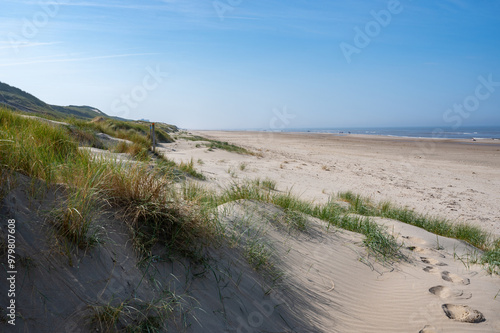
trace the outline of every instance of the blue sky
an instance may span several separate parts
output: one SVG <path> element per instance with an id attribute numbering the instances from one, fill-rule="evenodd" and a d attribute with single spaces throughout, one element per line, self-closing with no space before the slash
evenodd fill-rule
<path id="1" fill-rule="evenodd" d="M 325 127 L 450 126 L 500 125 L 500 2 L 459 0 L 422 1 L 396 0 L 385 1 L 225 0 L 162 0 L 124 1 L 96 0 L 10 1 L 0 0 L 0 81 L 16 86 L 51 104 L 64 105 L 92 105 L 108 114 L 134 119 L 146 118 L 193 129 L 282 128 Z"/>

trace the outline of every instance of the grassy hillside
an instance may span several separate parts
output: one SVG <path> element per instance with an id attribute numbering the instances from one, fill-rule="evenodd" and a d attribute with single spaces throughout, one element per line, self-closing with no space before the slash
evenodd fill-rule
<path id="1" fill-rule="evenodd" d="M 4 83 L 0 82 L 0 103 L 13 109 L 31 113 L 35 113 L 40 115 L 51 116 L 57 118 L 66 118 L 69 116 L 86 119 L 91 119 L 97 116 L 107 116 L 98 109 L 87 106 L 59 106 L 47 104 L 36 97 L 22 90 Z"/>
<path id="2" fill-rule="evenodd" d="M 4 106 L 10 110 L 51 119 L 69 122 L 78 128 L 102 132 L 119 138 L 128 139 L 135 137 L 131 141 L 142 144 L 144 146 L 148 146 L 145 140 L 148 133 L 150 124 L 143 121 L 133 121 L 115 117 L 110 117 L 98 109 L 90 106 L 63 106 L 51 105 L 46 103 L 34 96 L 22 90 L 4 83 L 0 82 L 0 106 Z M 156 134 L 158 142 L 172 142 L 173 140 L 168 133 L 177 132 L 178 130 L 177 126 L 164 123 L 156 123 Z M 98 123 L 97 121 L 88 122 L 95 119 L 99 119 Z"/>

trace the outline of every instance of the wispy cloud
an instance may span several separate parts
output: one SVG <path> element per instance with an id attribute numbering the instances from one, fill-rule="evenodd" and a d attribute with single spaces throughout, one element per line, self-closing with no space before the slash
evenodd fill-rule
<path id="1" fill-rule="evenodd" d="M 170 1 L 166 0 L 160 2 L 164 4 L 150 5 L 130 3 L 129 4 L 121 2 L 108 2 L 104 1 L 102 2 L 80 1 L 55 1 L 52 3 L 62 6 L 85 7 L 108 8 L 122 9 L 143 10 L 151 10 L 164 9 L 168 8 L 164 5 L 167 4 L 175 3 L 178 1 L 172 0 Z M 38 5 L 41 3 L 38 1 L 31 1 L 12 1 L 18 4 L 33 5 Z"/>
<path id="2" fill-rule="evenodd" d="M 63 43 L 61 42 L 34 42 L 24 41 L 14 42 L 0 41 L 0 50 L 6 49 L 17 48 L 36 47 L 41 46 L 45 46 L 59 44 Z"/>
<path id="3" fill-rule="evenodd" d="M 129 54 L 120 54 L 99 56 L 89 57 L 71 58 L 45 59 L 33 59 L 24 61 L 7 63 L 0 63 L 0 67 L 10 67 L 15 66 L 35 64 L 50 63 L 73 62 L 84 61 L 105 59 L 130 57 L 143 56 L 157 55 L 160 53 L 133 53 Z"/>

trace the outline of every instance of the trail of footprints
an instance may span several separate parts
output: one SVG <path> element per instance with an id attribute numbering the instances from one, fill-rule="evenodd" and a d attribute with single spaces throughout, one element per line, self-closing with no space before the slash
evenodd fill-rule
<path id="1" fill-rule="evenodd" d="M 450 272 L 444 268 L 447 264 L 431 257 L 423 256 L 419 260 L 428 265 L 422 269 L 429 273 L 439 275 L 443 281 L 451 283 L 455 286 L 466 286 L 470 284 L 470 279 L 458 275 Z M 441 306 L 445 314 L 449 319 L 466 323 L 480 323 L 486 320 L 484 316 L 480 311 L 473 309 L 466 305 L 446 303 Z M 444 300 L 466 300 L 472 297 L 472 293 L 456 288 L 450 287 L 443 285 L 438 285 L 430 288 L 428 292 Z M 446 257 L 442 254 L 434 251 L 430 249 L 417 246 L 412 246 L 407 248 L 422 255 L 432 255 L 444 258 Z M 427 325 L 418 333 L 436 333 L 437 331 L 434 327 Z M 414 238 L 404 237 L 420 245 L 426 244 L 424 240 L 419 240 Z"/>

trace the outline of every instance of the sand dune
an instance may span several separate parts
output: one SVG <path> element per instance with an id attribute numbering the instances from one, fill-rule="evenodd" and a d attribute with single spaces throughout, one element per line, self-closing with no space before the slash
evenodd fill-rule
<path id="1" fill-rule="evenodd" d="M 17 253 L 25 264 L 19 265 L 18 277 L 24 277 L 18 291 L 18 325 L 14 328 L 0 320 L 1 332 L 95 332 L 97 309 L 123 307 L 113 327 L 120 329 L 139 324 L 145 315 L 135 309 L 159 309 L 167 301 L 172 308 L 166 317 L 169 332 L 424 332 L 500 332 L 500 278 L 488 274 L 484 267 L 473 263 L 480 251 L 464 242 L 436 235 L 416 227 L 391 219 L 373 218 L 398 240 L 405 259 L 397 262 L 385 262 L 374 257 L 364 245 L 362 235 L 338 229 L 310 216 L 304 216 L 304 231 L 282 224 L 287 212 L 270 204 L 243 199 L 219 206 L 219 218 L 226 241 L 214 248 L 206 248 L 207 261 L 195 264 L 187 259 L 149 261 L 146 265 L 133 249 L 127 229 L 117 212 L 104 213 L 96 223 L 104 231 L 98 244 L 86 251 L 65 248 L 55 240 L 45 214 L 66 195 L 64 185 L 46 186 L 22 175 L 17 175 L 17 183 L 2 200 L 1 214 L 17 221 Z M 192 159 L 208 178 L 202 185 L 217 189 L 236 181 L 267 177 L 277 181 L 277 191 L 291 190 L 303 198 L 323 202 L 336 191 L 349 190 L 413 207 L 417 210 L 477 223 L 494 232 L 498 231 L 497 195 L 495 191 L 499 182 L 496 146 L 437 145 L 435 154 L 426 157 L 426 163 L 412 174 L 397 170 L 402 155 L 405 161 L 412 156 L 410 148 L 415 142 L 370 141 L 360 138 L 340 138 L 316 135 L 276 135 L 273 140 L 259 146 L 259 137 L 248 133 L 210 133 L 203 134 L 231 141 L 261 152 L 261 156 L 240 155 L 216 149 L 211 151 L 196 142 L 182 140 L 161 146 L 158 151 L 173 159 L 186 161 Z M 454 196 L 461 209 L 449 210 L 446 202 Z M 263 260 L 265 269 L 257 269 L 251 260 Z M 30 196 L 34 183 L 41 191 L 36 198 Z M 6 288 L 1 288 L 0 298 L 6 299 Z M 0 236 L 5 239 L 6 226 L 2 225 Z M 6 271 L 1 271 L 0 279 L 6 282 Z"/>
<path id="2" fill-rule="evenodd" d="M 435 246 L 436 236 L 416 228 L 412 232 L 403 228 L 396 232 L 408 249 L 417 243 L 430 252 L 423 258 L 420 253 L 406 249 L 407 261 L 396 264 L 382 264 L 367 254 L 360 235 L 334 228 L 327 230 L 324 222 L 309 218 L 307 232 L 287 234 L 278 228 L 269 216 L 280 214 L 280 210 L 270 205 L 244 201 L 225 205 L 230 207 L 225 219 L 229 225 L 250 219 L 259 231 L 258 238 L 272 248 L 278 268 L 284 272 L 283 283 L 276 288 L 284 300 L 283 306 L 291 308 L 293 314 L 307 320 L 308 326 L 301 328 L 295 327 L 297 332 L 309 332 L 308 328 L 315 332 L 418 332 L 422 330 L 432 333 L 431 326 L 437 332 L 497 332 L 500 328 L 500 301 L 494 298 L 500 287 L 500 280 L 487 275 L 479 266 L 472 266 L 467 269 L 461 262 L 454 259 L 455 254 L 475 251 L 472 247 L 456 240 L 441 238 L 439 251 Z M 400 225 L 398 221 L 380 220 L 380 223 Z M 257 332 L 265 327 L 253 327 Z"/>
<path id="3" fill-rule="evenodd" d="M 328 134 L 306 133 L 215 132 L 207 131 L 197 133 L 206 137 L 233 143 L 262 153 L 264 158 L 250 158 L 222 152 L 208 152 L 204 149 L 196 149 L 193 142 L 182 142 L 171 145 L 167 149 L 178 147 L 175 152 L 168 152 L 168 156 L 177 160 L 202 159 L 206 164 L 198 167 L 219 182 L 232 181 L 227 169 L 233 169 L 239 178 L 269 177 L 277 181 L 281 190 L 293 188 L 294 193 L 300 194 L 302 198 L 324 203 L 332 193 L 351 190 L 379 201 L 388 200 L 403 206 L 407 206 L 419 212 L 446 217 L 455 221 L 462 221 L 478 225 L 500 237 L 500 196 L 497 191 L 500 186 L 500 144 L 494 140 L 483 140 L 476 142 L 453 140 L 432 140 L 349 135 L 341 136 Z M 247 163 L 246 172 L 238 172 L 239 163 Z"/>
<path id="4" fill-rule="evenodd" d="M 382 265 L 366 255 L 361 236 L 343 231 L 324 232 L 321 222 L 315 222 L 315 236 L 284 237 L 272 230 L 268 234 L 279 258 L 280 266 L 287 274 L 286 290 L 292 295 L 291 299 L 299 299 L 300 309 L 296 315 L 307 319 L 316 332 L 500 332 L 500 280 L 487 274 L 481 266 L 469 264 L 469 259 L 481 252 L 464 242 L 435 235 L 424 230 L 397 221 L 375 218 L 374 220 L 396 234 L 410 261 L 393 265 Z M 267 178 L 276 180 L 280 191 L 291 189 L 302 198 L 323 202 L 338 191 L 351 190 L 371 197 L 376 200 L 389 200 L 397 204 L 409 206 L 419 212 L 443 216 L 452 220 L 477 224 L 495 234 L 500 234 L 499 199 L 497 189 L 500 184 L 500 146 L 493 142 L 482 145 L 470 145 L 464 142 L 405 140 L 311 134 L 274 133 L 269 137 L 262 133 L 236 132 L 204 132 L 196 133 L 216 140 L 227 141 L 261 153 L 258 157 L 232 154 L 221 150 L 210 151 L 194 142 L 179 142 L 162 147 L 168 157 L 178 161 L 191 159 L 201 162 L 196 166 L 210 178 L 204 185 L 218 188 L 244 179 Z M 430 149 L 418 151 L 422 145 L 430 145 Z M 249 215 L 240 210 L 240 217 Z M 255 214 L 259 215 L 259 209 L 254 208 Z"/>

